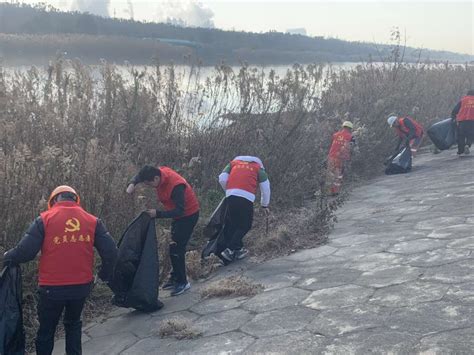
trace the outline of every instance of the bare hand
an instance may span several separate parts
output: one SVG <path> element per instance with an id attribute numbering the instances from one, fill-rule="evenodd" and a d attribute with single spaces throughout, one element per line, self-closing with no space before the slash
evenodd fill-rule
<path id="1" fill-rule="evenodd" d="M 157 209 L 151 209 L 144 211 L 152 218 L 156 218 L 157 215 L 156 210 Z"/>
<path id="2" fill-rule="evenodd" d="M 135 185 L 133 184 L 129 184 L 126 190 L 126 191 L 128 194 L 132 194 L 135 190 Z"/>

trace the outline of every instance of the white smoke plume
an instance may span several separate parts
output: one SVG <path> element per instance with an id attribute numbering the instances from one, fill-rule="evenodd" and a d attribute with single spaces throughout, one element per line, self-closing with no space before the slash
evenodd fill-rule
<path id="1" fill-rule="evenodd" d="M 134 9 L 133 4 L 131 0 L 127 0 L 127 9 L 125 11 L 129 16 L 129 17 L 132 21 L 134 18 Z"/>
<path id="2" fill-rule="evenodd" d="M 200 1 L 186 0 L 174 0 L 176 1 L 167 0 L 159 3 L 157 11 L 156 22 L 165 22 L 181 26 L 201 27 L 210 28 L 214 28 L 214 24 L 213 20 L 214 14 L 212 10 L 206 7 Z"/>
<path id="3" fill-rule="evenodd" d="M 110 0 L 74 0 L 71 8 L 73 11 L 86 12 L 97 15 L 105 17 L 109 17 L 109 8 Z"/>

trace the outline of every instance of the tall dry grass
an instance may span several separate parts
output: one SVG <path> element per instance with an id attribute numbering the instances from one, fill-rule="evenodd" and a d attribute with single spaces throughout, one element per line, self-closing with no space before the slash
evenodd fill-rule
<path id="1" fill-rule="evenodd" d="M 202 205 L 202 219 L 190 248 L 198 248 L 202 243 L 199 237 L 202 224 L 223 195 L 217 181 L 218 174 L 233 156 L 245 154 L 262 157 L 272 184 L 274 218 L 269 231 L 262 221 L 256 221 L 256 231 L 248 237 L 257 252 L 285 253 L 292 249 L 317 244 L 329 227 L 337 204 L 329 204 L 323 192 L 325 178 L 324 163 L 332 134 L 346 118 L 355 121 L 358 144 L 352 162 L 351 179 L 368 178 L 381 171 L 381 163 L 392 148 L 393 133 L 389 131 L 384 118 L 391 112 L 411 115 L 426 126 L 448 115 L 459 97 L 474 85 L 474 68 L 470 66 L 384 64 L 364 64 L 347 71 L 329 70 L 320 65 L 293 65 L 283 77 L 271 71 L 245 66 L 236 71 L 226 66 L 217 66 L 211 76 L 203 79 L 199 68 L 190 68 L 183 74 L 172 66 L 162 67 L 158 64 L 145 70 L 124 69 L 105 63 L 98 69 L 58 58 L 44 71 L 34 67 L 26 71 L 12 72 L 0 67 L 0 229 L 0 245 L 3 250 L 13 246 L 33 219 L 43 208 L 50 191 L 59 184 L 70 184 L 78 190 L 85 208 L 103 219 L 114 237 L 118 238 L 131 219 L 144 208 L 157 206 L 152 191 L 144 190 L 132 197 L 124 192 L 128 180 L 144 163 L 156 163 L 177 169 L 194 186 Z M 35 264 L 24 268 L 28 303 L 32 304 Z M 161 239 L 163 265 L 166 259 L 166 243 Z M 308 213 L 287 212 L 305 205 Z M 161 222 L 166 236 L 167 223 Z"/>

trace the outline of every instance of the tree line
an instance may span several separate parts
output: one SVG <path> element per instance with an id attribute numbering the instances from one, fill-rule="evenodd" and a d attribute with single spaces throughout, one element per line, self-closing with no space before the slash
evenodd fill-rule
<path id="1" fill-rule="evenodd" d="M 314 37 L 276 32 L 258 33 L 235 31 L 226 31 L 217 29 L 184 27 L 163 23 L 153 23 L 122 19 L 101 17 L 86 13 L 60 11 L 50 6 L 41 5 L 15 4 L 1 3 L 0 8 L 0 33 L 8 34 L 41 36 L 48 35 L 58 36 L 77 35 L 126 37 L 148 41 L 153 40 L 189 50 L 194 56 L 207 64 L 214 64 L 224 61 L 228 63 L 247 61 L 251 63 L 268 64 L 323 61 L 362 61 L 370 59 L 377 61 L 384 61 L 390 57 L 390 46 L 358 42 L 351 42 L 332 38 Z M 468 56 L 447 52 L 425 51 L 421 56 L 423 60 L 428 57 L 433 60 L 446 60 L 462 62 L 473 59 Z M 420 52 L 413 48 L 408 48 L 405 58 L 408 61 L 417 61 L 420 57 Z M 0 42 L 0 55 L 6 56 L 16 54 L 14 52 L 1 53 L 6 51 L 4 42 Z M 143 62 L 148 63 L 150 59 L 147 52 L 143 57 Z M 181 56 L 174 56 L 174 60 L 180 62 Z M 37 40 L 42 44 L 40 36 Z"/>

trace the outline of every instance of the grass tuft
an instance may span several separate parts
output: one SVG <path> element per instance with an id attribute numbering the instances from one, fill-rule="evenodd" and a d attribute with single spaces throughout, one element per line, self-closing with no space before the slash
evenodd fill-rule
<path id="1" fill-rule="evenodd" d="M 264 287 L 260 284 L 257 284 L 246 278 L 239 275 L 233 276 L 214 282 L 210 284 L 201 291 L 201 298 L 227 297 L 232 296 L 234 297 L 243 296 L 253 296 L 263 291 Z"/>
<path id="2" fill-rule="evenodd" d="M 194 329 L 189 321 L 181 318 L 175 318 L 171 319 L 165 320 L 159 329 L 159 334 L 161 338 L 170 337 L 175 338 L 179 340 L 186 339 L 194 339 L 199 337 L 203 334 L 198 330 Z"/>

